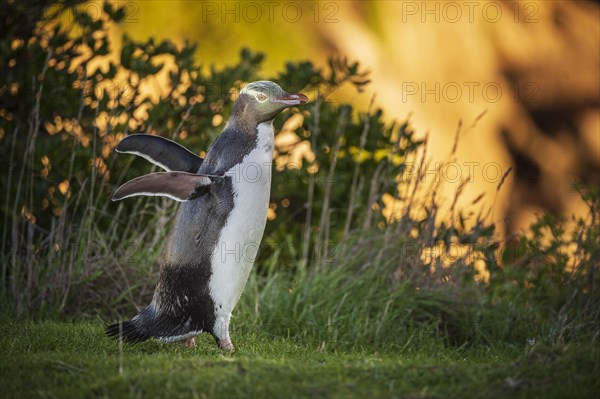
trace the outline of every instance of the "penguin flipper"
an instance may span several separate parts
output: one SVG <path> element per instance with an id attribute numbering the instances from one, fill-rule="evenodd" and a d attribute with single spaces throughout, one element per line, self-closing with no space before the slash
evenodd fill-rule
<path id="1" fill-rule="evenodd" d="M 183 172 L 196 173 L 204 160 L 184 147 L 175 142 L 159 136 L 147 134 L 135 134 L 126 137 L 120 141 L 115 150 L 120 153 L 128 153 L 140 156 L 152 163 L 168 171 L 179 171 Z"/>
<path id="2" fill-rule="evenodd" d="M 133 196 L 164 196 L 182 202 L 195 199 L 208 192 L 212 183 L 211 177 L 216 177 L 183 172 L 159 172 L 142 176 L 131 180 L 120 186 L 113 194 L 112 200 L 116 201 Z"/>

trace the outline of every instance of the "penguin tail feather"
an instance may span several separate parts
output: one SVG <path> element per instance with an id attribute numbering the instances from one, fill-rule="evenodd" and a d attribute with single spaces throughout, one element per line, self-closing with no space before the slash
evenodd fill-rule
<path id="1" fill-rule="evenodd" d="M 116 339 L 121 339 L 126 342 L 135 343 L 144 341 L 149 339 L 151 336 L 141 331 L 132 320 L 120 322 L 109 326 L 105 329 L 106 336 L 113 337 Z"/>

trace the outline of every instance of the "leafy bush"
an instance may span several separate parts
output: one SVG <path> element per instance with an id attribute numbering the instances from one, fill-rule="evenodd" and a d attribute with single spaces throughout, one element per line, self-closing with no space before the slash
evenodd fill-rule
<path id="1" fill-rule="evenodd" d="M 600 266 L 600 191 L 598 187 L 584 188 L 575 186 L 588 208 L 586 217 L 573 217 L 569 219 L 545 214 L 532 224 L 528 233 L 504 251 L 503 258 L 505 267 L 492 282 L 490 289 L 493 300 L 498 302 L 508 300 L 521 312 L 523 321 L 544 330 L 545 339 L 552 344 L 565 342 L 585 337 L 595 343 L 600 336 L 599 324 L 600 318 L 600 299 L 598 270 Z"/>

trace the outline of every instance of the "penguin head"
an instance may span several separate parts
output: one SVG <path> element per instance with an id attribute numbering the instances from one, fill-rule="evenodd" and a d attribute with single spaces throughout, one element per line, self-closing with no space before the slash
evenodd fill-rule
<path id="1" fill-rule="evenodd" d="M 274 119 L 282 110 L 288 107 L 308 103 L 308 98 L 303 94 L 291 94 L 286 92 L 276 83 L 269 81 L 257 81 L 248 84 L 244 87 L 234 105 L 232 111 L 232 116 L 260 123 Z"/>

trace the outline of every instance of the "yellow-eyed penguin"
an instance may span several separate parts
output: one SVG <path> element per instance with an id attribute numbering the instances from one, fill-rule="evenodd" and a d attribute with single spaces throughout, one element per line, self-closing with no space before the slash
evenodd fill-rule
<path id="1" fill-rule="evenodd" d="M 304 94 L 288 94 L 278 85 L 269 81 L 258 81 L 246 85 L 233 105 L 231 116 L 225 128 L 208 150 L 204 159 L 198 157 L 178 144 L 161 137 L 143 134 L 131 135 L 122 140 L 116 148 L 117 152 L 137 154 L 167 170 L 133 179 L 117 189 L 113 196 L 113 201 L 137 195 L 166 196 L 182 202 L 164 251 L 159 278 L 151 303 L 132 319 L 109 326 L 105 333 L 130 342 L 138 342 L 154 337 L 164 342 L 183 341 L 189 346 L 194 346 L 194 336 L 203 332 L 211 333 L 221 348 L 231 351 L 233 346 L 228 332 L 231 314 L 241 295 L 253 264 L 265 227 L 269 203 L 274 135 L 272 121 L 284 108 L 307 103 L 308 99 Z"/>

